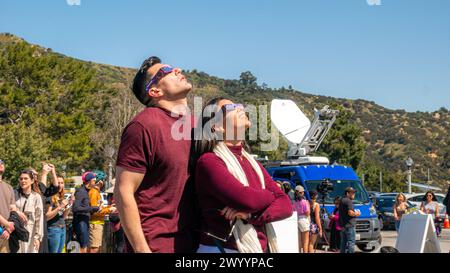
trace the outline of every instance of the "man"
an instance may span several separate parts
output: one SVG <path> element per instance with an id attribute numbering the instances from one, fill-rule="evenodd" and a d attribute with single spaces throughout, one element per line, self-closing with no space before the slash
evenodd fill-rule
<path id="1" fill-rule="evenodd" d="M 87 248 L 89 244 L 89 223 L 91 214 L 99 210 L 99 206 L 91 206 L 88 193 L 90 189 L 94 187 L 96 181 L 95 174 L 91 172 L 86 172 L 88 173 L 83 174 L 83 186 L 77 189 L 75 193 L 75 200 L 72 211 L 73 211 L 73 224 L 75 233 L 78 241 L 80 245 L 80 253 L 87 253 Z"/>
<path id="2" fill-rule="evenodd" d="M 449 186 L 446 196 L 443 201 L 443 205 L 446 206 L 446 213 L 449 214 L 450 214 L 450 182 L 449 180 L 448 185 Z"/>
<path id="3" fill-rule="evenodd" d="M 353 187 L 347 187 L 345 190 L 345 194 L 340 203 L 339 208 L 339 223 L 342 228 L 341 233 L 341 253 L 354 253 L 356 232 L 356 220 L 355 218 L 360 216 L 360 212 L 354 209 L 353 201 L 355 197 L 356 191 Z"/>
<path id="4" fill-rule="evenodd" d="M 134 78 L 133 91 L 138 100 L 147 107 L 132 120 L 125 128 L 122 137 L 117 160 L 116 183 L 114 192 L 121 221 L 127 240 L 126 250 L 142 253 L 161 252 L 167 253 L 194 252 L 197 247 L 192 233 L 194 213 L 193 204 L 195 199 L 193 195 L 193 183 L 189 180 L 188 166 L 191 141 L 189 139 L 192 126 L 183 126 L 183 131 L 188 133 L 187 139 L 175 140 L 171 133 L 172 125 L 191 118 L 187 113 L 187 95 L 193 87 L 178 68 L 174 68 L 168 65 L 162 64 L 158 57 L 151 57 L 144 62 Z"/>
<path id="5" fill-rule="evenodd" d="M 3 175 L 5 171 L 5 166 L 4 162 L 0 158 L 0 225 L 4 231 L 0 235 L 0 253 L 9 253 L 9 244 L 8 240 L 10 235 L 14 230 L 14 226 L 13 222 L 8 221 L 10 213 L 15 207 L 15 198 L 13 188 L 7 183 L 3 179 Z"/>
<path id="6" fill-rule="evenodd" d="M 99 180 L 89 191 L 89 195 L 90 205 L 93 207 L 100 207 L 99 211 L 98 211 L 91 215 L 89 226 L 89 253 L 98 253 L 102 245 L 103 237 L 104 223 L 104 216 L 112 212 L 114 210 L 109 206 L 103 206 L 102 202 L 101 189 L 103 186 L 103 181 Z"/>

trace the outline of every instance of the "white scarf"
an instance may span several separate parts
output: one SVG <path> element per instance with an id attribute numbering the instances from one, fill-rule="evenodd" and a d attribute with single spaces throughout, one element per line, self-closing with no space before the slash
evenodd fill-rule
<path id="1" fill-rule="evenodd" d="M 233 233 L 239 253 L 262 253 L 262 249 L 254 226 L 250 224 L 245 224 L 239 219 L 237 219 Z M 214 148 L 213 152 L 224 161 L 230 173 L 245 186 L 249 186 L 247 178 L 241 166 L 236 157 L 222 141 Z M 278 247 L 275 232 L 271 223 L 267 223 L 265 226 L 266 234 L 268 241 L 269 248 L 271 253 L 278 253 Z M 242 154 L 250 163 L 257 174 L 260 180 L 262 188 L 265 189 L 265 183 L 262 171 L 256 160 L 243 149 Z"/>

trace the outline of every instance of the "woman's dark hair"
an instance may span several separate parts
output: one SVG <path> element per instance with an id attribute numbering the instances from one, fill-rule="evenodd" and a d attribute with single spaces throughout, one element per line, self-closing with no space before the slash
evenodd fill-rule
<path id="1" fill-rule="evenodd" d="M 213 133 L 212 128 L 208 131 L 209 130 L 204 130 L 206 125 L 214 118 L 217 110 L 217 106 L 220 101 L 227 98 L 222 97 L 218 97 L 211 100 L 203 107 L 201 115 L 196 125 L 201 129 L 197 130 L 193 129 L 192 138 L 192 142 L 191 149 L 189 167 L 190 165 L 191 174 L 195 174 L 195 166 L 198 159 L 205 153 L 213 151 L 218 142 L 214 132 Z"/>
<path id="2" fill-rule="evenodd" d="M 197 123 L 198 130 L 193 130 L 192 136 L 193 141 L 192 141 L 189 165 L 191 174 L 195 173 L 195 166 L 197 161 L 203 154 L 208 152 L 212 152 L 216 146 L 224 137 L 213 130 L 212 125 L 212 120 L 216 118 L 216 114 L 218 111 L 217 107 L 220 101 L 225 100 L 230 100 L 229 98 L 223 97 L 217 97 L 212 99 L 203 107 L 201 115 Z M 244 140 L 243 142 L 243 147 L 249 152 L 249 148 Z"/>
<path id="3" fill-rule="evenodd" d="M 135 76 L 133 81 L 132 90 L 137 99 L 145 106 L 152 106 L 153 102 L 146 89 L 146 86 L 150 80 L 151 76 L 148 72 L 149 68 L 156 64 L 161 63 L 161 59 L 155 56 L 152 56 L 145 60 L 137 72 Z"/>
<path id="4" fill-rule="evenodd" d="M 425 201 L 423 202 L 427 201 L 427 195 L 430 194 L 432 195 L 432 201 L 438 201 L 435 195 L 432 191 L 427 191 L 423 197 L 422 201 Z"/>
<path id="5" fill-rule="evenodd" d="M 339 201 L 340 203 L 341 199 L 341 198 L 342 197 L 338 196 L 334 198 L 334 203 L 337 201 Z"/>
<path id="6" fill-rule="evenodd" d="M 19 174 L 19 178 L 21 174 L 26 174 L 29 176 L 32 181 L 33 179 L 33 183 L 31 186 L 32 190 L 37 193 L 41 195 L 42 195 L 41 191 L 40 190 L 38 182 L 34 174 L 33 170 L 29 169 L 25 169 L 27 170 L 22 170 Z M 22 189 L 19 185 L 18 191 L 22 194 Z"/>
<path id="7" fill-rule="evenodd" d="M 317 191 L 310 191 L 309 194 L 312 201 L 312 199 L 316 200 L 318 196 L 318 195 Z"/>
<path id="8" fill-rule="evenodd" d="M 282 187 L 285 193 L 287 194 L 292 190 L 291 186 L 289 182 L 284 182 L 283 184 L 282 182 Z"/>

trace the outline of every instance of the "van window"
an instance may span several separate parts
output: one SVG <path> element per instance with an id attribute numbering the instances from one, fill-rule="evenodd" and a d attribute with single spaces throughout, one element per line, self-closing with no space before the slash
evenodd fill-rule
<path id="1" fill-rule="evenodd" d="M 338 196 L 343 196 L 346 187 L 352 187 L 357 190 L 355 197 L 353 201 L 354 204 L 360 204 L 369 203 L 370 201 L 369 197 L 362 185 L 362 184 L 357 181 L 353 181 L 347 180 L 343 181 L 339 180 L 331 180 L 334 186 L 332 191 L 327 197 L 324 201 L 328 204 L 334 204 L 334 198 Z M 317 186 L 323 181 L 306 181 L 307 191 L 317 191 Z M 318 201 L 322 203 L 322 197 L 320 193 Z"/>
<path id="2" fill-rule="evenodd" d="M 286 180 L 291 180 L 292 178 L 295 174 L 295 172 L 291 171 L 292 172 L 280 171 L 275 171 L 273 175 L 274 181 L 277 178 L 288 179 Z"/>
<path id="3" fill-rule="evenodd" d="M 423 196 L 415 196 L 410 198 L 409 197 L 409 201 L 416 202 L 421 202 L 423 198 Z"/>

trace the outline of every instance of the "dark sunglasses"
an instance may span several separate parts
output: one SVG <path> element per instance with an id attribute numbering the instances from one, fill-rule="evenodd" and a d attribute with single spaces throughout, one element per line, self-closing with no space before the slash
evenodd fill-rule
<path id="1" fill-rule="evenodd" d="M 150 80 L 146 87 L 146 89 L 147 93 L 150 89 L 152 85 L 156 84 L 165 76 L 169 74 L 174 71 L 174 68 L 170 66 L 162 66 L 157 72 Z"/>
<path id="2" fill-rule="evenodd" d="M 235 110 L 238 109 L 244 110 L 245 108 L 243 104 L 225 104 L 215 113 L 216 118 L 221 116 L 217 114 L 220 112 L 222 112 L 222 115 L 226 115 L 227 113 Z"/>

